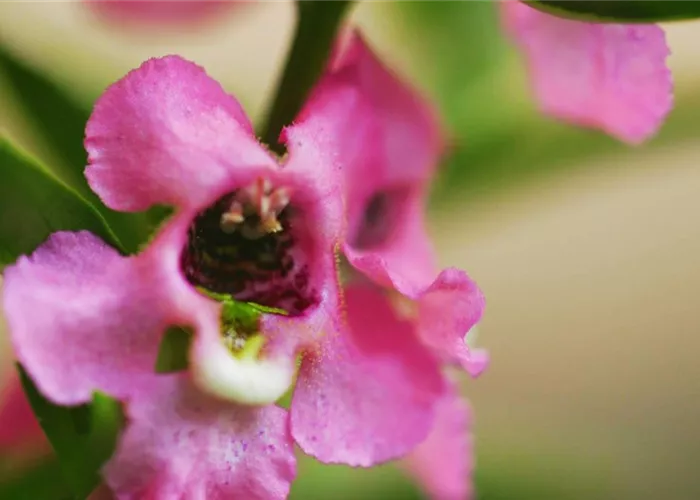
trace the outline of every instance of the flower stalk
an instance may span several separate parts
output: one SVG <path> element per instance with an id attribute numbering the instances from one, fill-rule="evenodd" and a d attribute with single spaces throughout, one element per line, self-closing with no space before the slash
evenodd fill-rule
<path id="1" fill-rule="evenodd" d="M 310 90 L 322 72 L 331 50 L 342 20 L 352 2 L 347 0 L 325 1 L 297 0 L 296 4 L 297 14 L 297 23 L 292 45 L 261 134 L 262 142 L 269 145 L 274 152 L 283 153 L 285 148 L 278 140 L 282 128 L 296 117 L 307 97 Z"/>

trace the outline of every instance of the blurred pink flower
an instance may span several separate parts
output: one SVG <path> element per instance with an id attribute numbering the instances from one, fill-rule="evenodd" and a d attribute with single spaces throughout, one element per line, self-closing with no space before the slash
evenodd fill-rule
<path id="1" fill-rule="evenodd" d="M 345 290 L 347 322 L 342 319 L 335 251 L 345 238 L 345 194 L 342 171 L 347 165 L 348 118 L 373 111 L 358 102 L 356 89 L 315 93 L 294 125 L 284 129 L 281 138 L 289 151 L 282 164 L 258 143 L 242 107 L 199 67 L 176 56 L 150 60 L 109 88 L 99 100 L 86 128 L 87 181 L 109 208 L 133 212 L 159 204 L 175 206 L 177 210 L 140 254 L 124 257 L 89 233 L 57 232 L 29 257 L 23 257 L 5 271 L 4 305 L 17 357 L 46 397 L 58 404 L 71 405 L 88 401 L 97 389 L 124 401 L 129 422 L 115 455 L 105 468 L 105 480 L 119 498 L 225 496 L 285 498 L 295 472 L 292 438 L 321 461 L 367 466 L 405 455 L 427 437 L 446 389 L 437 358 L 420 342 L 413 321 L 401 319 L 376 287 L 353 285 Z M 188 372 L 154 376 L 154 365 L 164 331 L 171 325 L 189 326 L 195 331 Z M 286 311 L 287 315 L 262 314 L 258 332 L 243 332 L 222 322 L 223 304 L 210 298 L 212 292 Z M 291 435 L 286 411 L 272 404 L 292 384 L 298 352 L 304 353 L 291 406 Z M 261 334 L 265 344 L 260 351 L 250 347 Z M 397 129 L 396 140 L 405 139 Z"/>
<path id="2" fill-rule="evenodd" d="M 563 19 L 537 10 L 519 1 L 507 0 L 501 2 L 504 26 L 525 57 L 536 98 L 544 112 L 580 125 L 600 129 L 621 140 L 632 143 L 640 143 L 657 132 L 673 105 L 672 80 L 666 61 L 669 51 L 662 28 L 656 25 L 600 24 Z"/>
<path id="3" fill-rule="evenodd" d="M 243 3 L 243 0 L 85 0 L 94 12 L 110 22 L 132 24 L 155 25 L 191 25 L 216 19 L 224 12 L 237 4 Z"/>
<path id="4" fill-rule="evenodd" d="M 45 446 L 45 439 L 43 433 L 22 389 L 19 379 L 15 370 L 11 368 L 9 377 L 2 381 L 0 388 L 0 451 L 4 455 L 17 451 L 21 452 Z"/>

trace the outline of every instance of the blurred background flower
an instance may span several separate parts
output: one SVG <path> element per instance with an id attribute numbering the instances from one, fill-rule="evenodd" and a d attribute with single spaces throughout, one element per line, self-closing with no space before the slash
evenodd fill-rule
<path id="1" fill-rule="evenodd" d="M 434 192 L 431 228 L 444 264 L 467 269 L 485 293 L 488 305 L 478 344 L 489 349 L 492 362 L 485 376 L 462 387 L 472 404 L 477 457 L 476 490 L 483 499 L 692 499 L 700 497 L 695 461 L 700 452 L 699 366 L 695 359 L 700 321 L 696 311 L 700 284 L 700 226 L 695 218 L 700 209 L 700 148 L 694 139 L 700 128 L 700 69 L 696 21 L 663 25 L 673 54 L 669 60 L 676 85 L 675 109 L 656 139 L 633 149 L 601 134 L 557 123 L 539 114 L 528 86 L 523 62 L 502 32 L 496 7 L 490 2 L 362 2 L 353 15 L 382 56 L 435 99 L 452 132 L 452 150 Z M 100 20 L 83 2 L 15 3 L 0 3 L 0 126 L 38 156 L 60 167 L 71 159 L 54 144 L 81 114 L 43 108 L 39 99 L 24 107 L 21 92 L 33 83 L 32 74 L 44 75 L 85 114 L 104 87 L 149 57 L 177 53 L 198 62 L 240 98 L 253 120 L 260 121 L 278 75 L 294 24 L 291 2 L 267 2 L 222 11 L 200 29 L 177 27 L 127 30 Z M 304 460 L 291 498 L 421 498 L 417 488 L 393 465 L 367 471 L 323 466 Z M 57 464 L 47 460 L 24 467 L 4 467 L 0 498 L 60 498 Z M 54 131 L 40 137 L 36 130 Z M 3 463 L 12 458 L 2 450 Z M 73 145 L 82 156 L 82 143 Z"/>
<path id="2" fill-rule="evenodd" d="M 43 435 L 38 423 L 25 396 L 18 378 L 13 366 L 9 364 L 0 396 L 0 448 L 7 453 L 13 451 L 20 452 L 42 441 Z"/>
<path id="3" fill-rule="evenodd" d="M 6 345 L 4 331 L 3 337 L 0 341 L 2 348 L 0 355 L 0 484 L 5 482 L 12 483 L 17 478 L 29 473 L 30 477 L 39 468 L 50 453 L 50 447 L 44 435 L 24 393 L 10 355 L 9 349 Z M 0 485 L 0 495 L 6 493 Z"/>
<path id="4" fill-rule="evenodd" d="M 227 9 L 241 2 L 212 0 L 200 1 L 170 1 L 166 0 L 157 2 L 133 0 L 85 0 L 89 7 L 105 21 L 126 27 L 131 26 L 139 26 L 143 29 L 149 28 L 158 30 L 169 25 L 175 25 L 182 29 L 188 28 L 192 29 L 203 28 L 202 24 L 213 21 Z"/>

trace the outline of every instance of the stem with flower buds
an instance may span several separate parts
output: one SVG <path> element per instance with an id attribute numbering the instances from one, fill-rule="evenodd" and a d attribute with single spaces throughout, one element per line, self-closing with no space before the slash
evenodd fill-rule
<path id="1" fill-rule="evenodd" d="M 281 154 L 285 149 L 278 141 L 282 128 L 291 123 L 300 110 L 311 89 L 323 71 L 345 13 L 352 2 L 347 0 L 316 1 L 306 0 L 296 0 L 297 22 L 293 42 L 264 127 L 261 134 L 263 142 L 269 145 L 272 150 Z"/>

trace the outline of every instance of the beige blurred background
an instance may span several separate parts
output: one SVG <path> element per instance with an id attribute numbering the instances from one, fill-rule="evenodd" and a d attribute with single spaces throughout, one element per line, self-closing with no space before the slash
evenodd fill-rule
<path id="1" fill-rule="evenodd" d="M 694 468 L 700 461 L 700 366 L 695 360 L 700 343 L 700 223 L 700 142 L 689 140 L 654 148 L 645 147 L 619 154 L 598 157 L 575 171 L 538 177 L 510 189 L 486 196 L 472 196 L 434 213 L 432 229 L 444 264 L 465 268 L 484 289 L 488 304 L 477 342 L 491 351 L 492 367 L 480 380 L 464 384 L 477 415 L 476 440 L 482 465 L 519 463 L 522 469 L 510 473 L 545 477 L 570 476 L 578 498 L 590 498 L 602 489 L 606 498 L 690 500 L 700 498 L 700 479 Z M 73 92 L 92 95 L 148 57 L 175 51 L 198 62 L 240 98 L 253 117 L 261 116 L 291 32 L 291 6 L 286 2 L 268 2 L 256 8 L 246 6 L 221 19 L 204 34 L 128 32 L 97 23 L 79 4 L 66 2 L 16 3 L 0 3 L 0 36 L 34 64 L 49 71 Z M 667 26 L 673 52 L 671 63 L 679 89 L 692 90 L 700 81 L 698 22 Z M 383 5 L 364 3 L 355 16 L 381 51 L 405 72 L 413 71 L 392 41 L 394 30 L 391 20 L 381 16 Z M 31 146 L 32 138 L 24 132 L 22 119 L 13 111 L 12 102 L 0 95 L 0 124 Z M 602 484 L 587 484 L 590 476 L 601 478 Z"/>

